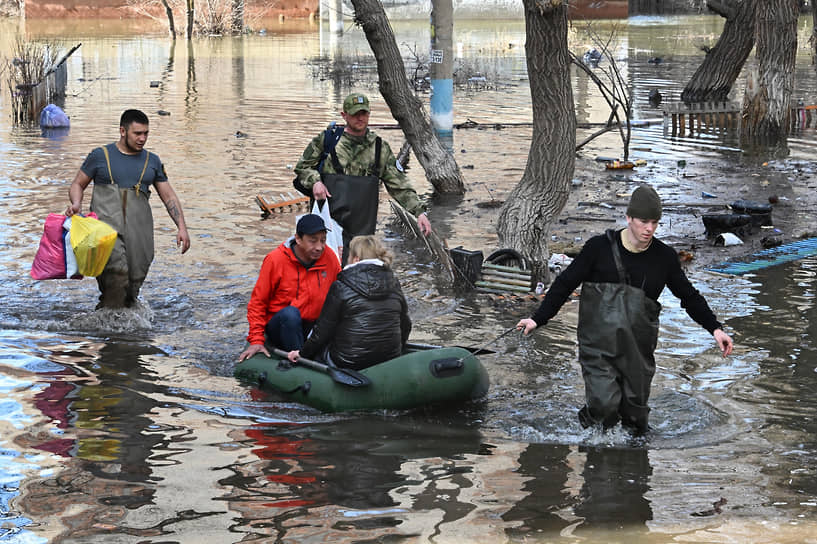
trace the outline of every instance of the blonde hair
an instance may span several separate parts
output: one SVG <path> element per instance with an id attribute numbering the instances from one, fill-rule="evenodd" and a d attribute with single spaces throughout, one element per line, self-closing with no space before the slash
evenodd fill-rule
<path id="1" fill-rule="evenodd" d="M 381 244 L 374 235 L 361 235 L 353 237 L 349 245 L 349 263 L 355 256 L 361 260 L 370 259 L 380 259 L 387 266 L 391 266 L 393 259 L 393 254 Z"/>

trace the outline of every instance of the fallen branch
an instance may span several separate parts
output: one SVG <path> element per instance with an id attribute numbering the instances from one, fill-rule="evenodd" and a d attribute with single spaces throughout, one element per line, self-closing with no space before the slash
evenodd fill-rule
<path id="1" fill-rule="evenodd" d="M 608 125 L 604 127 L 598 131 L 589 136 L 584 140 L 580 143 L 576 145 L 575 150 L 578 151 L 587 144 L 596 138 L 610 131 L 616 130 L 620 127 L 617 122 L 616 124 Z"/>
<path id="2" fill-rule="evenodd" d="M 428 250 L 431 254 L 442 266 L 449 281 L 453 282 L 455 278 L 455 266 L 450 256 L 445 242 L 439 238 L 433 230 L 428 236 L 423 235 L 415 218 L 400 205 L 392 200 L 390 200 L 391 208 L 406 231 L 413 233 L 415 237 L 421 239 Z"/>

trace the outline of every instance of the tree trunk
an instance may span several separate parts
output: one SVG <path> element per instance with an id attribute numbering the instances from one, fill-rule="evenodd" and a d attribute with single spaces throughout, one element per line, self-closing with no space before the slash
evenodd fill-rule
<path id="1" fill-rule="evenodd" d="M 392 115 L 398 122 L 411 145 L 418 160 L 425 170 L 426 177 L 438 193 L 463 194 L 465 189 L 460 170 L 453 156 L 441 143 L 431 125 L 429 116 L 421 101 L 414 95 L 405 72 L 405 67 L 389 22 L 379 0 L 351 0 L 355 10 L 355 22 L 362 27 L 377 61 L 379 78 L 379 88 L 391 111 Z"/>
<path id="2" fill-rule="evenodd" d="M 703 61 L 682 92 L 681 100 L 686 103 L 697 102 L 724 101 L 728 99 L 728 95 L 755 43 L 755 15 L 757 0 L 710 0 L 707 4 L 714 11 L 726 19 L 720 38 L 714 47 L 707 52 Z"/>
<path id="3" fill-rule="evenodd" d="M 498 230 L 500 247 L 515 249 L 533 264 L 532 275 L 539 281 L 548 281 L 548 263 L 549 226 L 562 210 L 567 201 L 575 163 L 576 122 L 570 76 L 570 58 L 567 43 L 567 2 L 562 0 L 524 0 L 526 27 L 526 49 L 527 69 L 532 97 L 533 123 L 532 139 L 525 171 L 519 184 L 512 190 L 500 212 Z"/>
<path id="4" fill-rule="evenodd" d="M 758 68 L 756 74 L 752 74 L 747 82 L 743 105 L 741 129 L 743 141 L 760 140 L 770 145 L 785 140 L 789 125 L 791 95 L 794 82 L 794 71 L 797 46 L 797 27 L 798 11 L 797 0 L 767 0 L 758 3 L 757 9 L 756 30 Z"/>
<path id="5" fill-rule="evenodd" d="M 232 0 L 231 19 L 231 30 L 233 34 L 239 35 L 244 32 L 245 4 L 245 0 Z"/>
<path id="6" fill-rule="evenodd" d="M 186 0 L 187 22 L 186 36 L 187 40 L 191 40 L 193 35 L 194 21 L 194 0 Z"/>
<path id="7" fill-rule="evenodd" d="M 812 61 L 816 68 L 817 66 L 817 1 L 812 0 L 812 14 L 813 24 L 812 33 L 810 41 L 812 48 Z"/>
<path id="8" fill-rule="evenodd" d="M 165 9 L 168 22 L 168 27 L 170 36 L 175 40 L 176 38 L 176 31 L 174 17 L 172 9 L 166 0 L 160 0 Z"/>

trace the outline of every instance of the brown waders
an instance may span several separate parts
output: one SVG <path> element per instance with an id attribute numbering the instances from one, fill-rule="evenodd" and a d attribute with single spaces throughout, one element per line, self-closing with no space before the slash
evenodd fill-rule
<path id="1" fill-rule="evenodd" d="M 579 355 L 585 386 L 586 405 L 579 411 L 579 418 L 584 428 L 600 422 L 605 429 L 612 428 L 621 418 L 622 426 L 638 434 L 644 434 L 648 429 L 649 400 L 651 382 L 655 372 L 654 350 L 657 344 L 660 304 L 646 296 L 642 289 L 628 285 L 613 231 L 608 232 L 621 283 L 583 283 L 581 292 L 578 329 Z"/>
<path id="2" fill-rule="evenodd" d="M 135 187 L 124 189 L 115 184 L 95 184 L 91 204 L 91 211 L 97 212 L 98 217 L 117 231 L 118 235 L 113 251 L 103 271 L 97 278 L 100 294 L 98 308 L 119 308 L 132 306 L 137 298 L 154 256 L 153 223 L 152 213 L 149 201 L 149 194 L 141 190 L 141 175 Z"/>

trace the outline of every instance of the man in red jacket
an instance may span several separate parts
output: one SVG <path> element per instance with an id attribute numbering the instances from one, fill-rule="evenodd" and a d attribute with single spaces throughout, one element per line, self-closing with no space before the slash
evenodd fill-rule
<path id="1" fill-rule="evenodd" d="M 307 214 L 297 222 L 295 236 L 282 244 L 266 256 L 248 305 L 249 333 L 247 337 L 250 346 L 239 355 L 240 362 L 260 352 L 270 357 L 270 353 L 265 346 L 265 339 L 269 344 L 286 351 L 299 350 L 303 345 L 305 337 L 319 316 L 329 289 L 340 271 L 339 259 L 330 251 L 325 251 L 327 226 L 319 215 Z"/>

